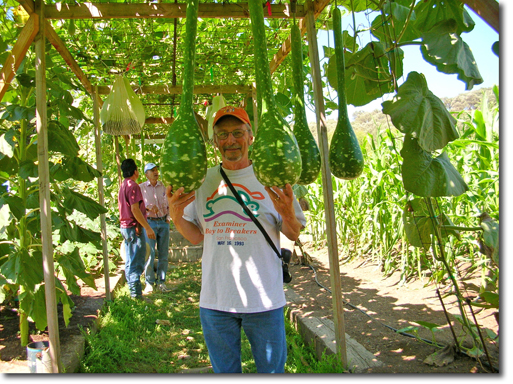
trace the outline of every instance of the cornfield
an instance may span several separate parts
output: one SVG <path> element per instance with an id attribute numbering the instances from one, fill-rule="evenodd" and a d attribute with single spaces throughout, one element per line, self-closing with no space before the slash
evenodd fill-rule
<path id="1" fill-rule="evenodd" d="M 400 271 L 403 281 L 425 275 L 428 270 L 432 278 L 443 279 L 443 269 L 429 251 L 409 245 L 405 234 L 402 217 L 407 201 L 415 197 L 404 189 L 401 174 L 401 156 L 402 134 L 391 125 L 387 127 L 380 127 L 375 135 L 369 134 L 360 142 L 366 164 L 362 174 L 359 178 L 349 181 L 332 178 L 339 258 L 342 263 L 360 258 L 370 260 L 380 265 L 384 274 Z M 479 215 L 486 213 L 494 220 L 499 221 L 499 154 L 498 107 L 490 109 L 485 98 L 479 110 L 456 113 L 460 138 L 449 144 L 446 148 L 452 163 L 463 177 L 470 190 L 457 197 L 436 198 L 437 211 L 447 214 L 456 227 L 475 228 Z M 308 186 L 310 210 L 306 212 L 308 221 L 305 232 L 312 236 L 314 247 L 322 247 L 326 241 L 326 225 L 321 176 L 316 182 Z M 475 266 L 482 266 L 487 264 L 485 255 L 479 253 L 478 234 L 470 231 L 460 233 L 460 239 L 450 237 L 444 250 L 453 264 L 456 259 L 464 260 Z"/>

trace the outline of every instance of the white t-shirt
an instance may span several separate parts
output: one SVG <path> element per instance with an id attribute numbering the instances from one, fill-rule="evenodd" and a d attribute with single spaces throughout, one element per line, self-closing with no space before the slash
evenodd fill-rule
<path id="1" fill-rule="evenodd" d="M 222 178 L 218 166 L 208 169 L 205 181 L 197 191 L 195 201 L 185 208 L 184 219 L 196 224 L 204 235 L 202 262 L 202 286 L 200 296 L 200 307 L 223 311 L 241 313 L 251 313 L 267 311 L 279 308 L 286 304 L 283 285 L 281 261 L 258 228 L 246 214 Z M 264 187 L 256 178 L 252 166 L 239 170 L 224 170 L 232 184 L 273 241 L 279 251 L 280 247 L 279 232 L 282 222 L 282 218 L 275 209 L 269 196 Z M 294 198 L 294 208 L 298 219 L 303 226 L 307 223 L 298 201 Z"/>

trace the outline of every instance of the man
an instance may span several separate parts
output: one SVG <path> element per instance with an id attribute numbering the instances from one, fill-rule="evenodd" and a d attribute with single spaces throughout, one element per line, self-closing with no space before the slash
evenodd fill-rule
<path id="1" fill-rule="evenodd" d="M 146 243 L 142 228 L 146 230 L 148 238 L 155 239 L 155 234 L 146 219 L 146 208 L 139 185 L 136 181 L 140 175 L 136 164 L 133 159 L 126 159 L 120 164 L 124 179 L 120 188 L 118 196 L 118 208 L 120 215 L 120 229 L 125 242 L 125 251 L 126 255 L 125 264 L 125 275 L 127 283 L 129 287 L 131 297 L 141 299 L 142 297 L 142 289 L 140 279 L 144 265 L 146 249 Z"/>
<path id="2" fill-rule="evenodd" d="M 252 163 L 248 156 L 248 149 L 253 141 L 250 119 L 243 108 L 225 107 L 217 112 L 213 122 L 214 144 L 221 154 L 222 164 L 209 169 L 204 182 L 198 190 L 183 195 L 183 186 L 174 191 L 168 186 L 167 191 L 171 218 L 177 229 L 194 245 L 203 241 L 202 270 L 202 285 L 200 297 L 200 319 L 214 373 L 241 373 L 241 327 L 248 337 L 258 373 L 283 373 L 287 354 L 283 308 L 286 303 L 284 292 L 281 262 L 258 228 L 243 210 L 220 175 L 221 166 L 239 194 L 250 200 L 247 204 L 265 229 L 279 250 L 280 248 L 280 231 L 294 242 L 307 221 L 288 183 L 283 190 L 277 187 L 264 187 L 255 177 Z"/>
<path id="3" fill-rule="evenodd" d="M 165 186 L 158 180 L 159 176 L 158 166 L 153 163 L 149 163 L 145 166 L 144 170 L 147 181 L 141 183 L 140 186 L 147 212 L 147 219 L 151 228 L 155 232 L 156 240 L 146 237 L 150 247 L 150 253 L 145 268 L 145 278 L 146 284 L 144 293 L 152 293 L 155 285 L 161 292 L 168 292 L 169 290 L 165 284 L 166 274 L 168 267 L 168 257 L 170 230 L 168 211 L 169 212 Z M 156 274 L 154 265 L 156 253 L 155 248 L 157 246 L 158 256 L 158 262 Z"/>

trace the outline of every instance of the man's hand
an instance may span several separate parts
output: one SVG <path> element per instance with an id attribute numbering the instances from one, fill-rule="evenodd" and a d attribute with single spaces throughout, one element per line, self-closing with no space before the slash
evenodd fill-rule
<path id="1" fill-rule="evenodd" d="M 154 232 L 152 228 L 148 226 L 148 228 L 145 228 L 147 236 L 148 236 L 148 238 L 155 240 L 156 238 L 155 232 Z"/>
<path id="2" fill-rule="evenodd" d="M 168 186 L 166 189 L 166 196 L 168 201 L 169 209 L 169 215 L 174 223 L 183 216 L 184 211 L 185 207 L 191 203 L 195 200 L 195 190 L 187 194 L 183 194 L 184 188 L 180 187 L 174 194 L 172 190 L 172 186 Z"/>
<path id="3" fill-rule="evenodd" d="M 189 241 L 194 244 L 198 244 L 202 241 L 204 237 L 199 228 L 193 223 L 188 221 L 183 218 L 185 208 L 195 200 L 195 191 L 185 194 L 183 193 L 184 189 L 183 187 L 178 188 L 176 192 L 173 193 L 171 185 L 166 188 L 166 195 L 169 207 L 169 215 L 176 229 Z"/>
<path id="4" fill-rule="evenodd" d="M 300 231 L 303 227 L 297 218 L 295 212 L 293 202 L 295 198 L 292 188 L 290 184 L 286 184 L 283 190 L 275 186 L 271 187 L 265 187 L 266 190 L 270 197 L 277 212 L 281 215 L 283 222 L 281 232 L 288 238 L 294 242 L 299 236 Z"/>
<path id="5" fill-rule="evenodd" d="M 295 217 L 295 213 L 293 205 L 294 194 L 292 188 L 290 184 L 286 184 L 283 190 L 275 186 L 271 187 L 265 187 L 265 188 L 269 195 L 277 212 L 283 217 Z"/>

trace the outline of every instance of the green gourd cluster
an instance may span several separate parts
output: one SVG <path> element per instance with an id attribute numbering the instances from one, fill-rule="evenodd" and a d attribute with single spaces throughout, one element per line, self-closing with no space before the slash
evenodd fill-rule
<path id="1" fill-rule="evenodd" d="M 193 103 L 195 53 L 199 0 L 187 0 L 186 21 L 186 32 L 184 42 L 183 90 L 179 112 L 177 117 L 168 130 L 161 152 L 161 165 L 160 169 L 161 177 L 165 185 L 171 185 L 174 191 L 183 186 L 185 194 L 200 187 L 205 178 L 207 170 L 207 156 L 205 143 L 194 113 Z"/>
<path id="2" fill-rule="evenodd" d="M 333 28 L 335 40 L 335 50 L 337 69 L 337 79 L 338 101 L 339 106 L 338 115 L 338 119 L 334 134 L 329 149 L 329 164 L 332 174 L 336 177 L 341 179 L 350 180 L 357 178 L 362 173 L 364 166 L 364 159 L 358 141 L 350 123 L 347 110 L 347 105 L 345 93 L 345 64 L 343 48 L 343 43 L 341 23 L 341 11 L 335 6 L 333 13 Z"/>

